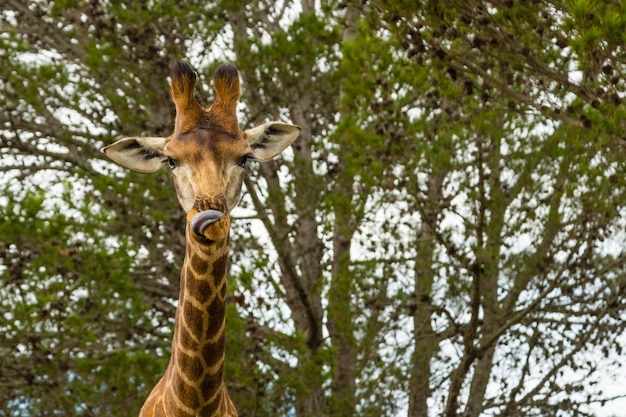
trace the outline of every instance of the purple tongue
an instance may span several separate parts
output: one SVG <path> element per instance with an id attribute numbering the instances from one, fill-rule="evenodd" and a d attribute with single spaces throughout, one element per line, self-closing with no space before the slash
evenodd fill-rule
<path id="1" fill-rule="evenodd" d="M 203 236 L 203 232 L 206 227 L 223 217 L 223 213 L 219 211 L 211 209 L 201 211 L 192 218 L 191 222 L 191 226 L 192 230 L 195 234 L 199 236 Z"/>

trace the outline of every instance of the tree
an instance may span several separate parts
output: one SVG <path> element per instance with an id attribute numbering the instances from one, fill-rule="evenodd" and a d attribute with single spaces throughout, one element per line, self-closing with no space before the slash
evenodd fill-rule
<path id="1" fill-rule="evenodd" d="M 5 312 L 1 326 L 7 330 L 2 347 L 3 410 L 12 415 L 82 414 L 117 415 L 138 409 L 166 362 L 169 337 L 177 283 L 177 263 L 162 260 L 177 259 L 182 250 L 182 239 L 177 234 L 181 218 L 164 175 L 147 178 L 124 176 L 104 162 L 99 150 L 112 136 L 149 131 L 163 134 L 169 127 L 168 95 L 163 86 L 169 60 L 162 54 L 155 54 L 161 47 L 174 53 L 180 39 L 175 28 L 159 27 L 157 16 L 166 24 L 162 10 L 149 10 L 137 3 L 135 10 L 117 3 L 108 8 L 96 2 L 5 2 L 2 6 L 2 132 L 1 136 L 3 189 L 8 193 L 3 203 L 2 276 Z M 144 88 L 144 95 L 134 96 L 136 82 Z M 162 42 L 158 35 L 164 29 L 171 35 Z M 138 78 L 141 73 L 155 74 L 155 78 Z M 146 217 L 145 206 L 157 208 Z M 148 25 L 137 25 L 145 19 L 153 22 Z"/>
<path id="2" fill-rule="evenodd" d="M 544 2 L 533 4 L 450 3 L 428 2 L 418 9 L 378 7 L 383 27 L 395 36 L 395 46 L 407 61 L 435 68 L 426 79 L 422 97 L 411 104 L 427 115 L 426 125 L 420 126 L 418 153 L 394 181 L 403 184 L 412 208 L 419 213 L 413 288 L 413 361 L 409 398 L 409 415 L 425 415 L 439 397 L 442 414 L 476 416 L 486 412 L 503 415 L 552 414 L 560 410 L 569 416 L 585 412 L 584 404 L 604 402 L 593 381 L 604 359 L 590 354 L 595 350 L 622 355 L 618 335 L 624 326 L 613 309 L 623 303 L 624 279 L 622 271 L 623 253 L 607 244 L 623 226 L 621 215 L 621 101 L 615 94 L 624 79 L 614 71 L 623 54 L 613 31 L 623 24 L 619 8 L 583 2 L 572 4 Z M 453 354 L 446 352 L 450 345 L 457 349 Z M 619 362 L 604 366 L 619 368 Z M 598 50 L 596 41 L 607 47 Z"/>
<path id="3" fill-rule="evenodd" d="M 197 69 L 202 93 L 209 95 L 208 77 L 223 58 L 234 61 L 241 72 L 245 106 L 240 118 L 243 127 L 281 117 L 303 127 L 291 156 L 252 167 L 257 172 L 246 179 L 246 195 L 234 217 L 227 341 L 227 378 L 240 415 L 468 415 L 584 415 L 591 405 L 610 399 L 594 386 L 600 372 L 618 372 L 624 322 L 623 222 L 623 29 L 626 13 L 622 6 L 588 1 L 546 2 L 259 2 L 211 2 L 106 3 L 69 1 L 5 2 L 2 7 L 2 126 L 1 134 L 3 194 L 2 257 L 3 322 L 2 407 L 10 415 L 134 414 L 165 366 L 183 252 L 182 217 L 166 175 L 142 176 L 116 170 L 97 150 L 123 135 L 168 135 L 173 121 L 166 80 L 171 62 L 186 56 Z"/>
<path id="4" fill-rule="evenodd" d="M 136 406 L 136 397 L 145 393 L 144 384 L 134 384 L 160 371 L 158 364 L 146 350 L 145 328 L 149 325 L 149 308 L 142 301 L 129 277 L 132 261 L 125 252 L 134 250 L 126 241 L 109 241 L 100 226 L 107 221 L 108 213 L 98 213 L 90 202 L 72 201 L 72 197 L 79 192 L 68 186 L 61 205 L 49 206 L 44 192 L 27 192 L 19 199 L 9 192 L 0 212 L 4 220 L 0 227 L 3 238 L 2 249 L 2 304 L 4 312 L 1 323 L 3 393 L 0 408 L 2 415 L 56 415 L 60 412 L 69 415 L 115 415 L 123 408 Z"/>

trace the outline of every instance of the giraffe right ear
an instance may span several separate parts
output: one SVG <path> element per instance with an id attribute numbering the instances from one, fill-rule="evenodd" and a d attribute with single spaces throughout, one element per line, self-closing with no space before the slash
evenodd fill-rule
<path id="1" fill-rule="evenodd" d="M 128 137 L 120 140 L 101 149 L 110 159 L 123 166 L 136 171 L 141 172 L 148 173 L 157 171 L 162 165 L 163 156 L 163 149 L 167 138 L 159 137 Z"/>

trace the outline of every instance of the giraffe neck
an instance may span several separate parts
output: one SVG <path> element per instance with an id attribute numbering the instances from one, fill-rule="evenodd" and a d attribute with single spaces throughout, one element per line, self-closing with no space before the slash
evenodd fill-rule
<path id="1" fill-rule="evenodd" d="M 172 356 L 166 374 L 169 378 L 165 388 L 173 395 L 167 396 L 176 404 L 169 404 L 191 415 L 219 415 L 229 401 L 223 384 L 225 355 L 225 315 L 226 275 L 229 244 L 229 236 L 220 241 L 211 242 L 196 237 L 187 224 L 186 237 L 186 254 L 181 274 L 181 283 L 178 308 L 176 314 L 174 335 L 172 343 Z"/>

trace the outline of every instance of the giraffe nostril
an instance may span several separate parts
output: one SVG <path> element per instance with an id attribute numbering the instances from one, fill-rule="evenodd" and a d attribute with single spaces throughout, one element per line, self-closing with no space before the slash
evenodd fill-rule
<path id="1" fill-rule="evenodd" d="M 211 197 L 197 196 L 194 206 L 195 209 L 200 212 L 210 210 L 214 210 L 219 211 L 223 213 L 227 211 L 225 196 L 221 194 L 215 197 Z"/>
<path id="2" fill-rule="evenodd" d="M 203 236 L 203 232 L 208 226 L 222 218 L 224 214 L 220 211 L 211 209 L 208 210 L 200 211 L 192 218 L 191 223 L 191 228 L 194 233 L 199 236 Z"/>

